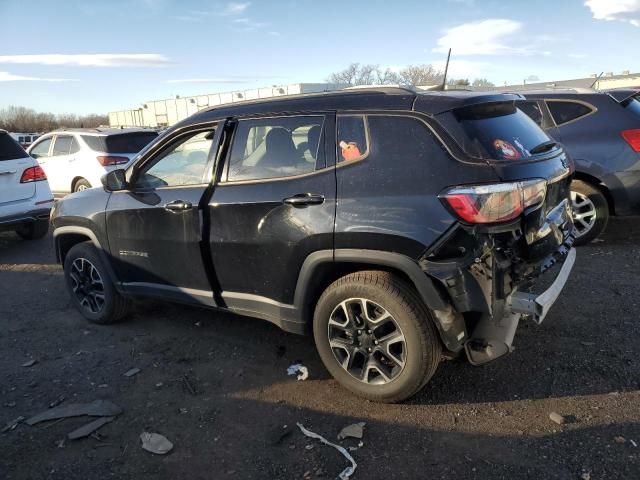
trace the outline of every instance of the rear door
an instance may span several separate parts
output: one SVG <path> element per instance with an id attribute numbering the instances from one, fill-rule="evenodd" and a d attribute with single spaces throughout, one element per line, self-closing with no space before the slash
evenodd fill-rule
<path id="1" fill-rule="evenodd" d="M 150 152 L 131 172 L 129 189 L 112 193 L 108 202 L 106 219 L 108 240 L 117 275 L 125 289 L 133 293 L 160 296 L 176 300 L 215 306 L 209 275 L 203 259 L 203 228 L 202 199 L 209 188 L 212 175 L 212 158 L 219 140 L 215 123 L 179 132 L 169 137 Z"/>
<path id="2" fill-rule="evenodd" d="M 55 135 L 53 142 L 53 146 L 48 157 L 38 157 L 38 161 L 46 173 L 50 187 L 53 192 L 66 193 L 70 192 L 73 175 L 69 152 L 74 142 L 74 137 L 70 135 Z"/>
<path id="3" fill-rule="evenodd" d="M 226 156 L 208 208 L 210 219 L 209 241 L 217 281 L 222 291 L 222 297 L 228 307 L 261 312 L 266 308 L 292 304 L 295 286 L 301 266 L 309 254 L 315 251 L 333 249 L 336 186 L 335 171 L 334 114 L 319 113 L 262 118 L 239 119 L 235 127 L 229 151 Z"/>
<path id="4" fill-rule="evenodd" d="M 24 170 L 34 165 L 34 161 L 29 156 L 13 138 L 8 133 L 0 133 L 0 205 L 30 198 L 35 194 L 35 182 L 21 183 L 20 180 Z"/>

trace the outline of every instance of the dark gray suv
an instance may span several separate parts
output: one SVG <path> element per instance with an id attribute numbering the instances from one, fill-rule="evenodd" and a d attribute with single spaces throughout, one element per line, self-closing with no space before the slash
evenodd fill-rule
<path id="1" fill-rule="evenodd" d="M 599 235 L 605 229 L 610 215 L 627 215 L 640 214 L 640 88 L 632 89 L 618 89 L 601 92 L 589 89 L 553 90 L 526 92 L 526 100 L 517 102 L 518 106 L 546 131 L 551 137 L 563 143 L 575 163 L 576 169 L 571 191 L 576 231 L 576 245 L 588 243 Z"/>

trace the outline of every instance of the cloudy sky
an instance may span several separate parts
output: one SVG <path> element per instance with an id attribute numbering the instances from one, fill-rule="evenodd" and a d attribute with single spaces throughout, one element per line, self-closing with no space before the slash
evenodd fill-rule
<path id="1" fill-rule="evenodd" d="M 497 84 L 522 82 L 524 78 L 537 77 L 542 81 L 582 77 L 603 71 L 640 70 L 637 48 L 640 43 L 640 0 L 440 0 L 393 1 L 371 0 L 261 0 L 231 2 L 211 0 L 72 0 L 64 2 L 0 0 L 0 108 L 9 105 L 24 105 L 41 111 L 87 113 L 137 107 L 146 100 L 299 82 L 323 82 L 331 72 L 343 69 L 351 62 L 371 63 L 396 69 L 408 64 L 429 63 L 441 67 L 448 48 L 453 48 L 450 76 L 471 79 L 484 77 Z"/>

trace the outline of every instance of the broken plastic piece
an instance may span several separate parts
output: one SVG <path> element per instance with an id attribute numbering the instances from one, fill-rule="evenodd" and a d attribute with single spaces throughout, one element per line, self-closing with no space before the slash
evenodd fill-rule
<path id="1" fill-rule="evenodd" d="M 26 417 L 20 416 L 7 423 L 6 426 L 2 429 L 0 433 L 4 433 L 15 429 L 19 423 L 21 423 L 25 418 Z"/>
<path id="2" fill-rule="evenodd" d="M 116 416 L 122 413 L 122 409 L 118 406 L 108 400 L 96 400 L 90 403 L 62 405 L 54 408 L 49 409 L 34 416 L 26 420 L 27 425 L 33 425 L 40 422 L 50 420 L 87 415 L 90 416 Z"/>
<path id="3" fill-rule="evenodd" d="M 112 416 L 110 417 L 102 417 L 95 420 L 69 433 L 66 437 L 70 440 L 73 440 L 82 438 L 87 437 L 107 423 L 109 423 L 116 418 Z"/>
<path id="4" fill-rule="evenodd" d="M 308 378 L 309 374 L 307 367 L 306 367 L 301 364 L 293 364 L 287 368 L 287 374 L 291 376 L 297 374 L 297 380 L 302 381 L 306 380 Z"/>
<path id="5" fill-rule="evenodd" d="M 297 425 L 304 435 L 308 437 L 316 439 L 320 441 L 324 444 L 332 447 L 339 451 L 346 458 L 351 462 L 351 466 L 344 469 L 339 475 L 340 480 L 347 480 L 356 471 L 357 465 L 354 459 L 344 447 L 335 444 L 329 441 L 322 436 L 306 429 L 301 423 L 297 423 Z"/>
<path id="6" fill-rule="evenodd" d="M 123 374 L 123 376 L 127 377 L 131 377 L 137 374 L 141 371 L 139 368 L 132 368 Z"/>
<path id="7" fill-rule="evenodd" d="M 142 448 L 145 450 L 158 455 L 163 455 L 169 452 L 173 448 L 173 444 L 164 436 L 156 433 L 143 432 L 140 436 L 142 443 Z"/>
<path id="8" fill-rule="evenodd" d="M 30 367 L 36 364 L 37 362 L 37 360 L 36 359 L 32 359 L 26 362 L 21 365 L 23 367 Z"/>
<path id="9" fill-rule="evenodd" d="M 364 422 L 360 422 L 345 427 L 341 430 L 337 437 L 340 441 L 346 438 L 352 438 L 363 439 L 363 430 L 366 423 Z"/>

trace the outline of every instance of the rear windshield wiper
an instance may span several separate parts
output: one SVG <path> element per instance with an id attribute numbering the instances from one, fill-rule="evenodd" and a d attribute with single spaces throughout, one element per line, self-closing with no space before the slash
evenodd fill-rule
<path id="1" fill-rule="evenodd" d="M 531 154 L 537 154 L 545 152 L 550 150 L 554 148 L 557 144 L 558 143 L 552 140 L 550 140 L 542 143 L 538 145 L 532 149 L 530 151 Z"/>

